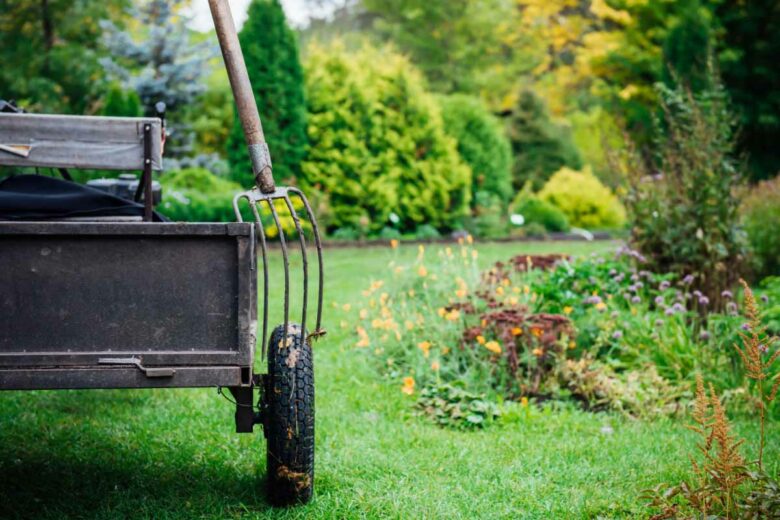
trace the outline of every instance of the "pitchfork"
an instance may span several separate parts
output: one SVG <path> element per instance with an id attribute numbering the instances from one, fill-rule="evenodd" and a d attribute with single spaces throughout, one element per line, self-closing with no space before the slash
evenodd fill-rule
<path id="1" fill-rule="evenodd" d="M 323 290 L 322 244 L 315 216 L 305 195 L 296 187 L 277 187 L 273 179 L 270 152 L 265 140 L 259 115 L 234 23 L 227 0 L 208 0 L 245 138 L 256 184 L 251 190 L 238 194 L 233 200 L 233 206 L 238 222 L 244 222 L 239 207 L 241 199 L 246 200 L 254 216 L 263 263 L 263 325 L 262 342 L 263 356 L 266 348 L 268 319 L 269 279 L 266 233 L 260 214 L 261 205 L 266 203 L 278 232 L 284 267 L 284 339 L 288 337 L 289 317 L 289 295 L 290 279 L 288 250 L 284 230 L 274 203 L 278 200 L 284 201 L 292 217 L 300 244 L 303 267 L 303 301 L 300 333 L 302 342 L 326 334 L 321 325 Z M 299 198 L 302 202 L 310 220 L 316 246 L 318 261 L 318 297 L 315 330 L 306 338 L 306 323 L 308 300 L 308 264 L 306 240 L 299 216 L 295 210 L 290 196 Z"/>

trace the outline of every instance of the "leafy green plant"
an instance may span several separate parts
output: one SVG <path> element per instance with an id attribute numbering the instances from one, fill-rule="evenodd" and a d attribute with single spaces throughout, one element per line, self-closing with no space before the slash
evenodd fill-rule
<path id="1" fill-rule="evenodd" d="M 458 152 L 465 163 L 471 167 L 473 201 L 477 200 L 477 192 L 482 191 L 497 195 L 506 204 L 512 195 L 511 146 L 502 126 L 480 99 L 462 94 L 456 94 L 448 96 L 439 96 L 439 100 L 446 133 L 456 140 Z"/>
<path id="2" fill-rule="evenodd" d="M 470 429 L 481 428 L 500 417 L 500 410 L 494 402 L 488 401 L 485 397 L 471 393 L 464 389 L 462 384 L 438 384 L 427 386 L 421 390 L 417 403 L 417 408 L 421 414 L 428 417 L 440 426 L 458 429 Z"/>
<path id="3" fill-rule="evenodd" d="M 538 194 L 540 198 L 558 207 L 567 217 L 571 225 L 586 228 L 617 228 L 622 226 L 625 220 L 625 210 L 616 196 L 593 175 L 589 168 L 579 171 L 564 167 L 554 173 Z"/>
<path id="4" fill-rule="evenodd" d="M 389 47 L 379 49 L 366 45 L 355 51 L 348 51 L 338 41 L 327 46 L 311 44 L 306 52 L 306 75 L 309 151 L 303 167 L 302 184 L 320 189 L 328 195 L 333 213 L 329 228 L 357 227 L 364 218 L 369 232 L 378 232 L 388 221 L 392 212 L 399 217 L 397 227 L 401 232 L 412 232 L 417 226 L 427 223 L 441 230 L 454 229 L 469 213 L 471 194 L 471 171 L 459 158 L 454 140 L 446 135 L 439 108 L 434 97 L 428 93 L 421 76 L 408 60 Z"/>
<path id="5" fill-rule="evenodd" d="M 736 194 L 741 181 L 740 171 L 731 155 L 733 148 L 732 121 L 724 91 L 717 86 L 694 95 L 681 86 L 671 89 L 659 84 L 657 88 L 664 117 L 657 125 L 657 160 L 651 166 L 634 152 L 629 153 L 627 176 L 631 183 L 626 200 L 631 228 L 631 242 L 647 259 L 651 270 L 693 277 L 698 289 L 708 298 L 711 307 L 722 310 L 727 302 L 721 295 L 734 285 L 745 262 L 745 241 L 738 224 L 739 199 Z"/>
<path id="6" fill-rule="evenodd" d="M 493 193 L 484 191 L 480 191 L 476 193 L 471 217 L 466 220 L 466 227 L 473 235 L 483 238 L 499 238 L 507 235 L 508 224 L 505 209 L 505 205 L 501 199 Z"/>
<path id="7" fill-rule="evenodd" d="M 524 226 L 537 225 L 542 226 L 546 231 L 555 232 L 564 232 L 570 229 L 569 222 L 566 216 L 562 211 L 552 204 L 538 197 L 532 195 L 528 196 L 522 194 L 512 203 L 511 213 L 523 215 L 524 221 Z"/>
<path id="8" fill-rule="evenodd" d="M 746 232 L 757 275 L 780 275 L 780 236 L 776 231 L 780 226 L 780 177 L 767 181 L 763 181 L 752 187 L 748 194 L 742 202 L 741 211 L 741 220 Z"/>
<path id="9" fill-rule="evenodd" d="M 204 169 L 192 168 L 166 173 L 160 177 L 163 195 L 160 211 L 173 221 L 210 222 L 230 222 L 236 219 L 232 204 L 233 196 L 242 190 L 241 186 L 235 183 L 216 176 Z"/>

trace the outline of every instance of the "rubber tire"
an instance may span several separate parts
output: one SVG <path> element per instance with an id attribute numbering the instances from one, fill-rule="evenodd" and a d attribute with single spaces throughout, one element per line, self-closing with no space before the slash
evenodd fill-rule
<path id="1" fill-rule="evenodd" d="M 289 324 L 286 345 L 283 341 L 283 326 L 278 326 L 272 333 L 268 347 L 268 372 L 263 400 L 264 433 L 267 439 L 267 478 L 269 499 L 274 505 L 281 506 L 305 503 L 312 499 L 314 472 L 314 372 L 312 351 L 310 341 L 301 342 L 300 325 Z"/>

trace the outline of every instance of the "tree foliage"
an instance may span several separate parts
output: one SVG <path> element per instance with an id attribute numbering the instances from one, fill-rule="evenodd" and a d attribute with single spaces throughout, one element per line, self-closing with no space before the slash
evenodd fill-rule
<path id="1" fill-rule="evenodd" d="M 508 120 L 508 130 L 514 156 L 513 171 L 513 185 L 518 191 L 529 180 L 538 190 L 550 176 L 564 166 L 577 169 L 582 166 L 581 159 L 566 130 L 552 122 L 542 101 L 532 91 L 526 90 L 520 94 L 517 105 Z"/>
<path id="2" fill-rule="evenodd" d="M 458 152 L 463 160 L 469 165 L 472 171 L 472 193 L 483 191 L 497 195 L 504 204 L 512 197 L 511 156 L 511 147 L 501 123 L 488 110 L 484 103 L 479 99 L 468 95 L 459 94 L 439 97 L 446 132 L 456 140 Z M 472 196 L 472 201 L 477 200 Z"/>
<path id="3" fill-rule="evenodd" d="M 302 68 L 299 60 L 296 36 L 288 26 L 279 0 L 253 0 L 249 7 L 248 18 L 240 32 L 239 37 L 261 118 L 266 141 L 271 151 L 274 175 L 277 180 L 294 178 L 300 174 L 300 165 L 305 156 L 306 142 L 305 109 Z M 232 178 L 247 188 L 255 183 L 238 114 L 236 113 L 228 141 L 228 157 Z"/>
<path id="4" fill-rule="evenodd" d="M 397 225 L 402 231 L 411 231 L 425 222 L 441 229 L 453 228 L 468 212 L 471 190 L 470 168 L 459 159 L 454 140 L 446 135 L 436 99 L 426 91 L 422 77 L 405 58 L 389 48 L 374 48 L 367 45 L 355 52 L 348 52 L 338 42 L 325 47 L 314 44 L 307 49 L 306 78 L 310 147 L 301 178 L 308 186 L 322 190 L 330 199 L 332 219 L 328 227 L 379 230 L 389 223 L 392 212 L 399 217 Z"/>

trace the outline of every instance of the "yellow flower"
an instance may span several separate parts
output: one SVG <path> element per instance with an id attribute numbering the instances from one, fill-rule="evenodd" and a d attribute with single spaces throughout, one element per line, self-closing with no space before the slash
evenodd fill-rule
<path id="1" fill-rule="evenodd" d="M 392 358 L 388 358 L 387 360 L 387 364 L 388 366 L 392 366 L 394 363 L 394 359 Z"/>
<path id="2" fill-rule="evenodd" d="M 415 295 L 416 294 L 414 290 L 412 289 L 410 289 L 407 294 L 408 294 L 409 297 L 413 298 Z"/>
<path id="3" fill-rule="evenodd" d="M 538 357 L 542 356 L 544 352 L 543 349 L 537 347 L 536 349 L 535 347 L 532 351 L 533 354 Z"/>
<path id="4" fill-rule="evenodd" d="M 490 341 L 484 344 L 485 348 L 492 352 L 496 354 L 500 354 L 502 350 L 501 351 L 501 347 L 499 343 L 495 341 Z"/>
<path id="5" fill-rule="evenodd" d="M 480 345 L 484 345 L 486 342 L 485 338 L 481 335 L 477 335 L 476 340 Z"/>
<path id="6" fill-rule="evenodd" d="M 482 327 L 486 327 L 487 325 L 487 321 L 486 319 L 482 319 L 481 321 L 481 325 Z"/>
<path id="7" fill-rule="evenodd" d="M 576 348 L 576 342 L 572 340 L 573 341 L 570 341 L 568 345 L 570 350 Z"/>
<path id="8" fill-rule="evenodd" d="M 513 336 L 518 336 L 523 334 L 523 330 L 522 329 L 518 327 L 514 327 L 511 332 Z"/>
<path id="9" fill-rule="evenodd" d="M 635 314 L 636 316 L 638 311 L 637 311 L 636 307 L 632 307 L 631 310 L 631 314 L 635 316 Z"/>
<path id="10" fill-rule="evenodd" d="M 434 371 L 439 371 L 440 369 L 440 364 L 438 361 L 434 361 L 431 365 L 431 369 Z"/>
<path id="11" fill-rule="evenodd" d="M 450 352 L 450 348 L 445 346 L 446 347 L 442 347 L 441 350 L 442 355 L 445 355 L 449 353 Z"/>
<path id="12" fill-rule="evenodd" d="M 520 403 L 522 407 L 527 407 L 529 402 L 527 397 L 525 396 L 524 395 L 521 399 Z"/>
<path id="13" fill-rule="evenodd" d="M 418 275 L 421 277 L 426 277 L 428 274 L 428 272 L 425 266 L 421 265 L 418 269 Z"/>
<path id="14" fill-rule="evenodd" d="M 570 306 L 565 306 L 563 309 L 564 314 L 569 315 L 573 310 L 574 309 Z"/>
<path id="15" fill-rule="evenodd" d="M 473 238 L 470 234 L 466 236 L 466 240 L 468 244 L 473 244 Z"/>
<path id="16" fill-rule="evenodd" d="M 530 287 L 528 285 L 524 285 L 523 287 L 523 291 L 525 294 L 529 294 L 530 292 Z"/>
<path id="17" fill-rule="evenodd" d="M 346 312 L 350 311 L 351 309 L 351 305 L 348 303 L 344 304 L 343 303 L 342 309 Z"/>
<path id="18" fill-rule="evenodd" d="M 607 307 L 607 306 L 604 302 L 600 302 L 595 305 L 595 306 L 597 310 L 602 311 L 606 309 Z"/>
<path id="19" fill-rule="evenodd" d="M 500 296 L 504 294 L 504 290 L 503 287 L 500 286 L 496 288 L 496 294 Z"/>
<path id="20" fill-rule="evenodd" d="M 478 257 L 478 252 L 477 250 L 473 250 L 471 254 L 472 257 L 475 261 Z"/>
<path id="21" fill-rule="evenodd" d="M 503 286 L 509 286 L 511 282 L 510 281 L 508 278 L 504 278 L 501 283 L 502 283 Z"/>
<path id="22" fill-rule="evenodd" d="M 415 387 L 415 382 L 414 378 L 410 377 L 404 377 L 403 379 L 402 392 L 407 395 L 413 395 Z"/>
<path id="23" fill-rule="evenodd" d="M 448 312 L 445 316 L 445 318 L 449 321 L 455 321 L 459 319 L 460 317 L 460 311 L 457 309 L 453 309 L 452 311 Z"/>
<path id="24" fill-rule="evenodd" d="M 430 353 L 431 343 L 427 341 L 423 341 L 418 343 L 418 348 L 422 351 L 425 358 L 428 358 Z"/>
<path id="25" fill-rule="evenodd" d="M 441 317 L 443 318 L 447 312 L 445 308 L 443 307 L 441 307 L 437 309 L 437 314 Z"/>
<path id="26" fill-rule="evenodd" d="M 445 253 L 448 257 L 452 257 L 453 255 L 452 250 L 450 247 L 446 247 L 445 249 Z"/>
<path id="27" fill-rule="evenodd" d="M 391 239 L 390 241 L 390 245 L 392 249 L 394 249 L 398 247 L 399 243 L 400 242 L 396 239 Z"/>
<path id="28" fill-rule="evenodd" d="M 368 313 L 367 309 L 361 309 L 359 313 L 359 315 L 360 319 L 364 320 L 367 319 L 368 315 Z"/>
<path id="29" fill-rule="evenodd" d="M 512 292 L 516 294 L 520 293 L 521 289 L 518 287 L 513 287 L 512 290 Z"/>
<path id="30" fill-rule="evenodd" d="M 512 296 L 507 299 L 507 302 L 511 305 L 517 305 L 519 301 L 518 300 L 516 297 Z"/>

